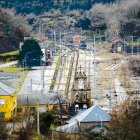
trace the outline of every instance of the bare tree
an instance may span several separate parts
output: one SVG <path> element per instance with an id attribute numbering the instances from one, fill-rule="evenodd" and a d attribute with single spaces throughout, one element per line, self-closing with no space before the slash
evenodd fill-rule
<path id="1" fill-rule="evenodd" d="M 120 35 L 120 31 L 123 24 L 123 23 L 131 20 L 135 18 L 137 14 L 140 10 L 140 4 L 139 0 L 122 0 L 117 2 L 109 4 L 101 4 L 101 3 L 93 5 L 93 6 L 89 12 L 87 12 L 87 15 L 92 18 L 93 24 L 95 24 L 96 26 L 97 21 L 99 25 L 102 25 L 102 23 L 105 23 L 107 27 L 108 30 L 107 30 L 110 36 L 111 37 L 115 37 Z"/>

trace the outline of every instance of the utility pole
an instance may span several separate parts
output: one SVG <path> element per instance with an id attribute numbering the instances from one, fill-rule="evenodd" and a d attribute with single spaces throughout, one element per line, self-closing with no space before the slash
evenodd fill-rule
<path id="1" fill-rule="evenodd" d="M 37 112 L 37 132 L 39 136 L 40 134 L 40 121 L 39 123 L 40 119 L 39 116 L 40 118 L 39 114 L 40 116 L 39 111 L 39 105 L 38 103 Z"/>
<path id="2" fill-rule="evenodd" d="M 62 43 L 61 38 L 61 32 L 60 32 L 59 36 L 60 40 L 59 38 L 60 45 L 62 45 L 61 41 Z"/>
<path id="3" fill-rule="evenodd" d="M 42 91 L 44 94 L 45 85 L 44 72 L 44 68 L 42 64 L 41 67 L 41 75 L 42 87 Z"/>
<path id="4" fill-rule="evenodd" d="M 63 46 L 66 46 L 66 32 L 64 32 L 64 43 L 65 45 Z"/>
<path id="5" fill-rule="evenodd" d="M 96 39 L 94 34 L 94 38 L 93 51 L 94 63 L 93 67 L 94 65 L 93 72 L 94 78 L 93 76 L 94 80 L 94 92 L 96 96 Z"/>
<path id="6" fill-rule="evenodd" d="M 38 31 L 38 35 L 41 36 L 41 25 L 39 25 Z"/>
<path id="7" fill-rule="evenodd" d="M 56 33 L 54 29 L 54 41 L 55 45 L 54 43 L 55 49 L 55 54 L 56 52 Z"/>
<path id="8" fill-rule="evenodd" d="M 29 119 L 30 116 L 30 109 L 28 95 L 27 97 L 27 117 L 28 115 L 27 119 L 29 122 L 30 118 Z"/>
<path id="9" fill-rule="evenodd" d="M 86 56 L 87 54 L 85 49 L 85 65 L 84 70 L 86 75 Z"/>
<path id="10" fill-rule="evenodd" d="M 31 91 L 32 93 L 32 86 L 33 82 L 32 84 L 32 79 L 30 79 L 31 81 L 30 80 L 31 84 L 30 82 L 31 86 L 30 84 Z"/>
<path id="11" fill-rule="evenodd" d="M 112 108 L 112 98 L 110 88 L 109 91 L 109 97 L 108 95 L 109 103 L 109 107 L 111 111 Z"/>
<path id="12" fill-rule="evenodd" d="M 89 64 L 88 69 L 88 76 L 89 74 L 88 78 L 89 76 L 88 83 L 88 88 L 90 88 L 90 64 L 91 60 L 89 60 L 89 62 L 88 66 Z"/>

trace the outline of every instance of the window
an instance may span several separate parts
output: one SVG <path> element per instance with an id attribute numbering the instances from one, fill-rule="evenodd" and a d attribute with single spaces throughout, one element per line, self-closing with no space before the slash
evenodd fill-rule
<path id="1" fill-rule="evenodd" d="M 30 107 L 30 111 L 33 112 L 37 109 L 34 107 Z"/>
<path id="2" fill-rule="evenodd" d="M 46 112 L 46 107 L 39 107 L 38 110 L 39 108 L 39 112 Z"/>
<path id="3" fill-rule="evenodd" d="M 84 89 L 84 81 L 81 79 L 79 79 L 78 82 L 78 89 Z"/>
<path id="4" fill-rule="evenodd" d="M 80 101 L 79 100 L 79 94 L 77 93 L 76 92 L 75 97 L 76 102 Z"/>
<path id="5" fill-rule="evenodd" d="M 5 116 L 5 112 L 0 112 L 0 119 L 3 119 Z"/>
<path id="6" fill-rule="evenodd" d="M 0 105 L 4 105 L 5 104 L 5 100 L 4 99 L 0 99 Z"/>
<path id="7" fill-rule="evenodd" d="M 17 108 L 17 112 L 22 112 L 22 108 Z"/>

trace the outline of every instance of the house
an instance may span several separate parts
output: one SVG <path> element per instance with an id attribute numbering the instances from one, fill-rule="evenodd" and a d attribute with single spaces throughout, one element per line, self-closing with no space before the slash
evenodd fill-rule
<path id="1" fill-rule="evenodd" d="M 7 121 L 13 118 L 16 114 L 17 99 L 17 95 L 16 94 L 15 89 L 14 89 L 6 84 L 2 82 L 0 82 L 0 119 L 6 120 Z"/>
<path id="2" fill-rule="evenodd" d="M 112 52 L 114 53 L 118 52 L 122 52 L 124 49 L 125 44 L 126 46 L 124 39 L 118 37 L 112 40 Z"/>
<path id="3" fill-rule="evenodd" d="M 64 110 L 66 110 L 66 108 L 68 101 L 66 100 L 62 97 L 58 96 L 58 94 L 56 93 L 37 93 L 39 94 L 35 93 L 33 94 L 29 93 L 31 94 L 18 95 L 17 98 L 17 115 L 21 115 L 21 116 L 28 113 L 31 114 L 33 114 L 37 112 L 38 109 L 40 111 L 38 112 L 43 112 L 52 111 L 56 112 L 60 110 L 61 109 L 60 106 L 61 106 L 59 102 L 59 98 L 61 100 L 61 104 L 62 104 Z"/>
<path id="4" fill-rule="evenodd" d="M 110 121 L 111 116 L 105 111 L 99 107 L 94 105 L 90 107 L 90 108 L 82 110 L 75 116 L 73 117 L 68 121 L 66 122 L 70 124 L 70 123 L 74 123 L 78 122 L 80 127 L 80 130 L 83 131 L 87 129 L 89 129 L 93 127 L 94 126 L 98 126 L 102 127 L 106 126 L 106 123 Z"/>
<path id="5" fill-rule="evenodd" d="M 61 126 L 57 127 L 56 129 L 52 130 L 53 137 L 54 137 L 59 140 L 60 138 L 59 136 L 61 133 L 70 135 L 71 133 L 71 137 L 76 134 L 83 134 L 83 132 L 100 131 L 101 129 L 105 129 L 103 130 L 107 131 L 106 126 L 109 121 L 110 121 L 111 117 L 111 116 L 99 107 L 94 105 L 87 109 L 80 110 L 79 112 L 68 121 L 67 122 L 68 124 Z"/>

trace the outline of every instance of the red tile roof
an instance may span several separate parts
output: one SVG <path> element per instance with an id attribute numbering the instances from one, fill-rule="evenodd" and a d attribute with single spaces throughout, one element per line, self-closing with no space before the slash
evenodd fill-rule
<path id="1" fill-rule="evenodd" d="M 112 41 L 114 43 L 119 42 L 123 42 L 125 40 L 123 39 L 118 37 L 116 38 Z"/>

